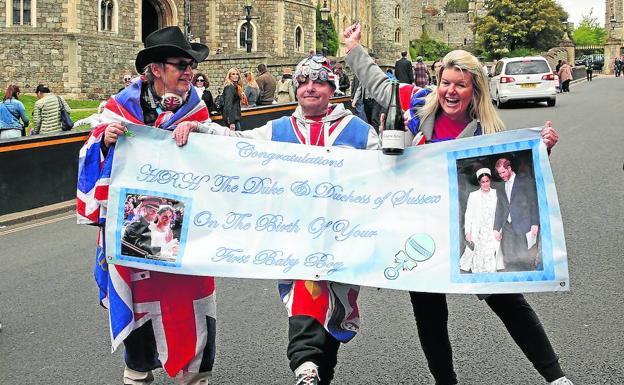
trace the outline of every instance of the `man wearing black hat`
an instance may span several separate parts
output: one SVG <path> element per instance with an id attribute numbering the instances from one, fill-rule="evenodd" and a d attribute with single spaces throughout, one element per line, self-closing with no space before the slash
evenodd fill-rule
<path id="1" fill-rule="evenodd" d="M 103 305 L 109 308 L 112 342 L 114 350 L 123 341 L 126 350 L 123 383 L 133 385 L 148 384 L 153 381 L 152 369 L 160 367 L 182 384 L 208 384 L 214 360 L 216 326 L 215 315 L 214 278 L 165 273 L 115 265 L 107 265 L 102 244 L 98 249 L 95 272 Z M 105 208 L 110 172 L 115 143 L 120 136 L 127 133 L 127 123 L 142 124 L 170 131 L 178 146 L 186 144 L 190 132 L 196 131 L 199 123 L 209 121 L 208 110 L 191 84 L 192 70 L 208 56 L 208 48 L 203 44 L 189 43 L 179 27 L 167 27 L 147 35 L 144 49 L 138 53 L 135 66 L 141 77 L 108 100 L 101 115 L 102 124 L 95 127 L 81 152 L 80 158 L 77 209 L 79 222 L 100 225 L 100 240 L 104 243 Z M 137 247 L 147 242 L 143 232 L 132 235 L 142 227 L 140 221 L 138 225 L 129 225 L 130 237 L 125 240 Z M 144 202 L 146 211 L 150 211 L 149 199 Z"/>

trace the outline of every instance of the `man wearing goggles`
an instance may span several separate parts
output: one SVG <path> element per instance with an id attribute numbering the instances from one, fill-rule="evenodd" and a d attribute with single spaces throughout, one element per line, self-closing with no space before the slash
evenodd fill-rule
<path id="1" fill-rule="evenodd" d="M 279 282 L 280 295 L 288 311 L 289 341 L 286 353 L 290 361 L 290 368 L 294 371 L 297 385 L 327 385 L 331 382 L 337 362 L 337 354 L 341 343 L 346 343 L 354 337 L 359 327 L 359 315 L 357 300 L 359 286 L 326 281 L 310 281 L 297 280 Z M 336 89 L 336 76 L 332 71 L 327 59 L 322 56 L 314 55 L 299 62 L 295 72 L 298 105 L 292 116 L 281 117 L 253 130 L 243 131 L 233 131 L 221 126 L 200 124 L 200 131 L 215 134 L 255 139 L 295 143 L 305 145 L 326 147 L 335 146 L 374 150 L 379 149 L 379 139 L 374 128 L 355 116 L 341 104 L 330 104 L 330 98 Z"/>

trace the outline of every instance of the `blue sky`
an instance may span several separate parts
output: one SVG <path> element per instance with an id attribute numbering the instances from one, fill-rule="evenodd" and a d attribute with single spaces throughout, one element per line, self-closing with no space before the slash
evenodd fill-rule
<path id="1" fill-rule="evenodd" d="M 589 14 L 590 9 L 593 8 L 593 16 L 597 18 L 599 23 L 604 26 L 605 18 L 605 0 L 555 0 L 569 13 L 569 21 L 573 22 L 577 27 L 579 23 L 582 15 Z"/>

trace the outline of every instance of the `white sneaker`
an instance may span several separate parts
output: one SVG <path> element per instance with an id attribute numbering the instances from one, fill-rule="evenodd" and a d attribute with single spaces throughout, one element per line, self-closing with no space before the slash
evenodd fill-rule
<path id="1" fill-rule="evenodd" d="M 572 381 L 566 378 L 566 377 L 562 377 L 548 384 L 553 385 L 573 385 Z"/>
<path id="2" fill-rule="evenodd" d="M 320 380 L 318 373 L 318 366 L 311 362 L 303 362 L 295 371 L 296 381 L 295 385 L 318 385 Z"/>

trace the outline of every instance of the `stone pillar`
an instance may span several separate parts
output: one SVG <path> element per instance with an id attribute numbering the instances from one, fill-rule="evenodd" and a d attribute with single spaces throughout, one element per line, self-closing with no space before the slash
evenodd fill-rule
<path id="1" fill-rule="evenodd" d="M 560 47 L 564 48 L 566 50 L 567 56 L 566 61 L 572 66 L 574 66 L 575 56 L 575 47 L 574 43 L 569 37 L 567 32 L 568 31 L 564 32 L 564 36 L 560 44 Z"/>
<path id="2" fill-rule="evenodd" d="M 604 62 L 603 73 L 609 75 L 614 73 L 614 59 L 620 55 L 620 48 L 622 45 L 622 41 L 615 39 L 609 39 L 604 47 Z"/>

